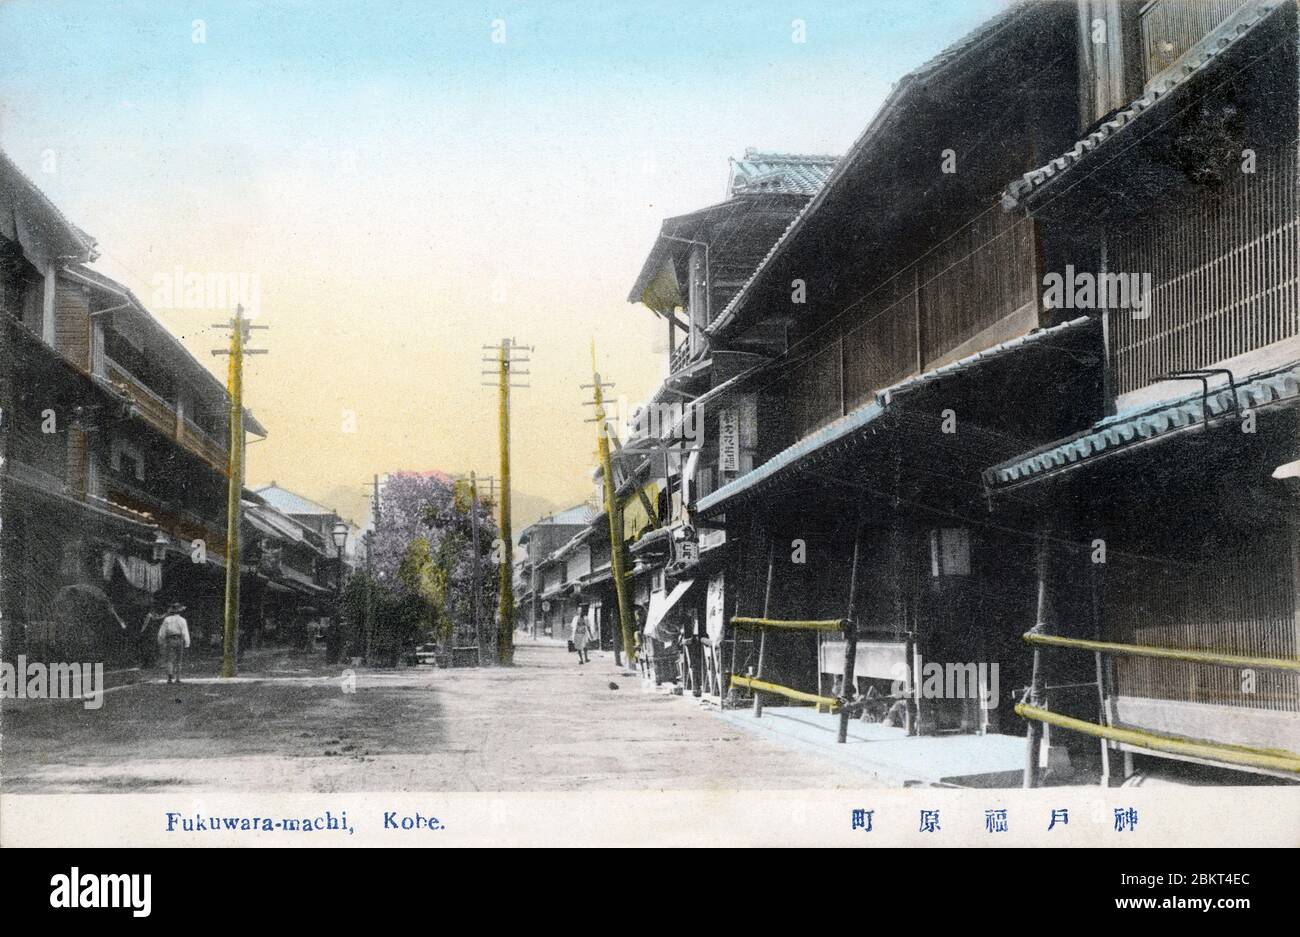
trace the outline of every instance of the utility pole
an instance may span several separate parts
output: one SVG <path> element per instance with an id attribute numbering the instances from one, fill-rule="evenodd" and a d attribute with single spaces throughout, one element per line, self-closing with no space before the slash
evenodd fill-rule
<path id="1" fill-rule="evenodd" d="M 627 592 L 623 535 L 623 517 L 622 506 L 618 500 L 610 453 L 609 428 L 603 401 L 603 388 L 615 386 L 611 383 L 602 383 L 596 364 L 595 342 L 593 338 L 591 348 L 594 384 L 581 387 L 591 387 L 594 392 L 595 417 L 593 421 L 597 423 L 597 445 L 603 478 L 610 534 L 611 568 L 617 598 L 622 642 L 629 668 L 635 661 L 635 648 L 632 637 L 630 601 Z"/>
<path id="2" fill-rule="evenodd" d="M 498 657 L 501 664 L 510 665 L 513 661 L 514 600 L 513 595 L 513 540 L 511 526 L 509 438 L 510 416 L 510 388 L 530 385 L 510 383 L 512 374 L 528 375 L 528 371 L 512 370 L 515 364 L 529 362 L 530 358 L 517 358 L 514 353 L 521 349 L 532 351 L 531 346 L 521 346 L 509 338 L 503 338 L 499 346 L 482 346 L 497 351 L 495 358 L 499 404 L 500 493 L 500 536 L 504 547 L 499 572 L 499 596 Z M 484 358 L 484 363 L 492 363 L 494 359 Z M 482 374 L 493 374 L 491 370 Z"/>
<path id="3" fill-rule="evenodd" d="M 251 328 L 264 329 L 268 326 L 254 326 L 244 319 L 242 305 L 237 305 L 235 317 L 226 323 L 215 323 L 213 327 L 231 330 L 229 349 L 213 350 L 213 355 L 229 355 L 227 386 L 230 401 L 227 509 L 226 566 L 222 677 L 229 678 L 236 676 L 236 664 L 240 602 L 240 544 L 241 502 L 244 474 L 244 434 L 242 392 L 243 357 L 247 354 L 266 354 L 266 349 L 246 349 Z"/>
<path id="4" fill-rule="evenodd" d="M 366 581 L 365 642 L 364 653 L 367 666 L 370 662 L 373 633 L 374 603 L 373 564 L 373 547 L 379 523 L 381 509 L 380 500 L 379 476 L 376 472 L 373 476 L 371 530 L 365 535 L 366 557 Z"/>
<path id="5" fill-rule="evenodd" d="M 481 626 L 480 604 L 481 592 L 481 572 L 479 518 L 480 503 L 478 493 L 478 480 L 475 472 L 471 471 L 468 478 L 461 476 L 455 482 L 457 488 L 455 496 L 459 504 L 460 485 L 467 485 L 470 500 L 469 509 L 471 528 L 471 544 L 472 556 L 471 577 L 471 598 L 472 620 L 480 662 L 483 651 L 483 638 Z"/>
<path id="6" fill-rule="evenodd" d="M 475 472 L 471 471 L 468 480 L 471 503 L 470 507 L 472 543 L 472 618 L 480 660 L 483 653 L 483 636 L 481 624 L 481 598 L 482 582 L 480 536 L 480 511 L 482 503 L 479 497 L 479 483 L 485 481 L 490 491 L 494 489 L 495 478 L 486 475 L 482 480 L 478 478 Z M 466 481 L 463 476 L 458 481 L 462 483 Z"/>
<path id="7" fill-rule="evenodd" d="M 480 656 L 482 652 L 482 639 L 479 602 L 480 598 L 480 565 L 479 542 L 479 505 L 476 474 L 471 470 L 470 477 L 472 552 L 472 618 L 477 646 Z"/>

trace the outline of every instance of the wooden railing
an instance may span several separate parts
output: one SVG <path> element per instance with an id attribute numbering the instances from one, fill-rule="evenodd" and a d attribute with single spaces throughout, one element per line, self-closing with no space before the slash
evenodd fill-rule
<path id="1" fill-rule="evenodd" d="M 158 429 L 171 437 L 175 435 L 176 421 L 175 411 L 168 402 L 145 385 L 114 360 L 105 358 L 107 374 L 110 381 L 126 390 L 132 401 L 146 419 Z"/>
<path id="2" fill-rule="evenodd" d="M 189 449 L 197 453 L 217 469 L 223 472 L 227 470 L 227 448 L 186 418 L 182 425 L 178 440 Z"/>
<path id="3" fill-rule="evenodd" d="M 670 374 L 675 374 L 687 366 L 690 362 L 690 342 L 686 341 L 670 352 Z"/>
<path id="4" fill-rule="evenodd" d="M 123 388 L 146 420 L 158 430 L 201 458 L 218 471 L 225 472 L 227 468 L 227 447 L 208 435 L 190 420 L 178 420 L 174 406 L 140 381 L 120 364 L 107 356 L 105 362 L 107 376 L 111 382 Z"/>

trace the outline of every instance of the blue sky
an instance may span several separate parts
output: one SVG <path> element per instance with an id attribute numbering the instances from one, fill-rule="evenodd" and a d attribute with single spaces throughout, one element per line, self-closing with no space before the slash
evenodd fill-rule
<path id="1" fill-rule="evenodd" d="M 250 450 L 250 483 L 275 479 L 320 499 L 346 481 L 395 468 L 493 471 L 496 450 L 489 391 L 478 387 L 478 346 L 509 334 L 537 346 L 533 385 L 515 404 L 519 489 L 562 503 L 588 495 L 592 430 L 580 408 L 589 339 L 596 338 L 604 369 L 632 401 L 648 395 L 663 370 L 662 331 L 649 312 L 624 302 L 661 218 L 721 200 L 729 158 L 748 146 L 796 152 L 844 152 L 898 78 L 1002 8 L 1003 0 L 866 0 L 862 2 L 589 3 L 319 2 L 7 0 L 0 11 L 0 144 L 71 217 L 101 241 L 101 268 L 148 300 L 156 273 L 175 269 L 256 273 L 261 279 L 270 352 L 250 370 L 248 397 L 272 436 Z M 209 363 L 208 315 L 159 313 Z M 340 410 L 357 414 L 357 432 L 339 436 Z M 792 42 L 795 19 L 804 22 L 806 42 Z"/>

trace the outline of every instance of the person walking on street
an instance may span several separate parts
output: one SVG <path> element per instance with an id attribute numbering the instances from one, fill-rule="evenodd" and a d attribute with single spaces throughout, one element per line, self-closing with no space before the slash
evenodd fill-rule
<path id="1" fill-rule="evenodd" d="M 181 683 L 183 651 L 190 646 L 190 637 L 187 620 L 179 614 L 186 608 L 179 603 L 172 603 L 168 609 L 168 613 L 163 619 L 158 632 L 158 642 L 163 650 L 168 667 L 168 683 Z"/>
<path id="2" fill-rule="evenodd" d="M 580 664 L 585 664 L 589 659 L 587 651 L 587 645 L 591 637 L 588 619 L 588 605 L 583 604 L 580 608 L 573 621 L 573 632 L 572 641 Z"/>

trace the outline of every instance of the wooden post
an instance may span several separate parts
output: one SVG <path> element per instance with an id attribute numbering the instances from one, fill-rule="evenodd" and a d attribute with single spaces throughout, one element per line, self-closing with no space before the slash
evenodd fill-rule
<path id="1" fill-rule="evenodd" d="M 893 618 L 896 627 L 901 625 L 905 639 L 905 665 L 908 677 L 904 710 L 904 728 L 908 736 L 921 734 L 920 702 L 921 682 L 919 678 L 920 670 L 919 623 L 914 605 L 910 606 L 906 599 L 904 578 L 910 572 L 904 549 L 906 541 L 901 521 L 898 516 L 896 503 L 891 519 L 889 568 L 891 575 L 890 589 L 891 593 Z"/>
<path id="2" fill-rule="evenodd" d="M 857 596 L 861 534 L 861 509 L 855 527 L 846 621 L 844 632 L 845 641 L 842 690 L 842 698 L 846 703 L 855 696 L 855 668 L 857 631 L 855 615 Z M 846 743 L 849 718 L 847 706 L 841 703 L 837 743 Z"/>
<path id="3" fill-rule="evenodd" d="M 1094 653 L 1095 661 L 1095 670 L 1099 707 L 1099 722 L 1108 726 L 1112 725 L 1107 689 L 1105 657 L 1100 650 Z M 1093 623 L 1093 638 L 1099 641 L 1103 639 L 1103 631 L 1101 615 L 1098 563 L 1092 562 L 1089 555 L 1089 581 Z M 1100 742 L 1101 768 L 1101 786 L 1109 788 L 1111 775 L 1111 748 L 1109 740 L 1102 738 Z"/>
<path id="4" fill-rule="evenodd" d="M 593 339 L 591 349 L 594 387 L 595 418 L 597 425 L 598 453 L 602 470 L 610 537 L 611 561 L 611 572 L 617 597 L 621 637 L 627 666 L 631 667 L 636 661 L 636 649 L 633 641 L 631 620 L 632 616 L 625 565 L 623 513 L 618 497 L 613 473 L 606 413 L 603 404 L 603 389 L 600 375 L 596 370 L 595 344 Z"/>
<path id="5" fill-rule="evenodd" d="M 221 677 L 230 678 L 236 676 L 236 664 L 240 599 L 240 535 L 243 470 L 243 449 L 242 364 L 245 335 L 242 306 L 237 306 L 236 315 L 232 323 L 228 365 L 229 423 L 228 489 L 226 547 L 226 570 L 223 648 Z"/>
<path id="6" fill-rule="evenodd" d="M 509 431 L 510 412 L 509 408 L 511 340 L 503 337 L 498 356 L 499 410 L 499 441 L 501 490 L 499 495 L 500 533 L 504 553 L 499 566 L 498 661 L 503 665 L 511 665 L 513 661 L 514 600 L 513 595 L 513 539 L 511 525 Z"/>
<path id="7" fill-rule="evenodd" d="M 1048 604 L 1048 543 L 1046 533 L 1042 532 L 1038 537 L 1036 562 L 1038 585 L 1037 608 L 1035 631 L 1045 631 L 1047 626 Z M 1035 720 L 1028 720 L 1027 727 L 1026 761 L 1024 775 L 1024 788 L 1037 788 L 1039 781 L 1039 762 L 1042 738 L 1042 724 Z M 1031 706 L 1039 707 L 1043 705 L 1044 670 L 1041 647 L 1034 645 L 1029 702 Z"/>
<path id="8" fill-rule="evenodd" d="M 775 541 L 769 531 L 768 537 L 769 547 L 767 572 L 763 608 L 763 615 L 765 619 L 769 617 L 771 596 L 773 580 Z M 767 628 L 759 628 L 759 655 L 755 677 L 762 679 L 765 657 L 766 635 Z M 755 688 L 753 696 L 753 711 L 756 718 L 762 718 L 762 694 Z"/>
<path id="9" fill-rule="evenodd" d="M 470 502 L 473 562 L 472 567 L 472 620 L 475 634 L 476 648 L 480 665 L 482 652 L 482 636 L 480 618 L 480 563 L 479 540 L 479 501 L 475 472 L 470 472 Z"/>

